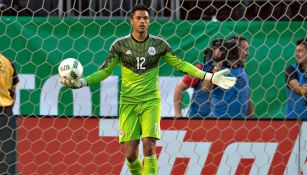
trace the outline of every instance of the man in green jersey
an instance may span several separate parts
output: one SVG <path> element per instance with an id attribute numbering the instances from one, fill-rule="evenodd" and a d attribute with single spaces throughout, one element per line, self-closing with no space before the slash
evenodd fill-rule
<path id="1" fill-rule="evenodd" d="M 169 44 L 164 39 L 148 34 L 148 28 L 150 20 L 148 8 L 140 4 L 135 6 L 131 13 L 130 21 L 133 28 L 132 34 L 117 39 L 112 45 L 107 58 L 100 70 L 84 78 L 71 80 L 60 78 L 60 81 L 64 86 L 72 88 L 79 88 L 100 82 L 108 77 L 119 63 L 122 75 L 120 101 L 119 121 L 120 125 L 119 140 L 124 146 L 124 152 L 127 164 L 131 174 L 157 174 L 158 170 L 158 166 L 156 154 L 156 140 L 160 138 L 160 95 L 158 83 L 159 65 L 160 58 L 175 68 L 194 77 L 204 80 L 208 80 L 217 85 L 227 89 L 235 84 L 236 78 L 232 77 L 226 77 L 223 75 L 228 74 L 228 70 L 221 71 L 214 74 L 204 72 L 198 69 L 191 64 L 178 58 L 172 50 Z M 144 164 L 139 160 L 138 151 L 140 139 L 142 137 L 144 160 Z"/>

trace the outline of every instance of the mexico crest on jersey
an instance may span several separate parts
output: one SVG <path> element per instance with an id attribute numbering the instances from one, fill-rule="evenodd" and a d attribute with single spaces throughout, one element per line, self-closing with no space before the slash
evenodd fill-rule
<path id="1" fill-rule="evenodd" d="M 148 52 L 149 55 L 155 55 L 156 51 L 154 47 L 149 47 Z"/>

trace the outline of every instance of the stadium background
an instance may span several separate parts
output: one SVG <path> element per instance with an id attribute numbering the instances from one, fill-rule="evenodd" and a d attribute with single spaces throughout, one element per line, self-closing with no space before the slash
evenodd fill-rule
<path id="1" fill-rule="evenodd" d="M 250 55 L 247 60 L 246 69 L 250 77 L 252 100 L 255 105 L 255 117 L 268 118 L 283 118 L 285 110 L 286 90 L 284 75 L 285 67 L 295 62 L 294 55 L 296 39 L 306 36 L 306 10 L 307 6 L 304 1 L 211 1 L 206 0 L 168 1 L 163 0 L 155 1 L 64 1 L 60 0 L 52 1 L 47 0 L 38 2 L 30 0 L 9 1 L 7 9 L 2 9 L 0 26 L 1 34 L 0 39 L 1 43 L 0 50 L 15 62 L 20 74 L 35 75 L 34 89 L 21 89 L 18 103 L 14 110 L 15 114 L 30 115 L 47 114 L 40 111 L 42 93 L 41 88 L 49 77 L 57 74 L 57 66 L 62 59 L 68 57 L 78 58 L 84 66 L 86 76 L 98 69 L 105 59 L 110 45 L 116 38 L 130 33 L 129 18 L 129 12 L 135 2 L 142 2 L 151 7 L 152 23 L 149 30 L 152 34 L 161 36 L 167 40 L 178 55 L 188 61 L 195 64 L 202 62 L 204 48 L 214 39 L 239 34 L 243 35 L 250 41 Z M 63 88 L 60 95 L 57 115 L 79 115 L 73 112 L 71 100 L 73 95 Z M 91 86 L 92 102 L 92 107 L 90 115 L 102 116 L 100 105 L 99 85 Z M 184 75 L 164 64 L 160 72 L 160 76 L 180 77 Z M 184 98 L 186 108 L 190 100 L 186 92 Z M 119 76 L 119 70 L 114 71 L 115 76 Z M 170 103 L 167 110 L 173 110 Z M 168 112 L 166 116 L 170 116 L 172 112 Z M 114 116 L 114 111 L 108 115 Z M 104 116 L 109 114 L 104 112 Z"/>
<path id="2" fill-rule="evenodd" d="M 239 22 L 227 21 L 220 23 L 204 21 L 157 20 L 150 25 L 150 32 L 155 35 L 159 35 L 167 40 L 178 55 L 188 61 L 195 64 L 202 62 L 204 48 L 214 39 L 224 37 L 228 37 L 235 34 L 242 34 L 250 41 L 250 54 L 246 65 L 246 69 L 250 77 L 252 100 L 255 105 L 255 117 L 274 118 L 284 118 L 286 94 L 284 70 L 287 65 L 294 63 L 295 41 L 305 35 L 307 26 L 307 22 L 288 22 L 282 21 L 278 22 L 268 21 L 243 21 Z M 39 17 L 35 18 L 23 17 L 2 17 L 0 25 L 1 31 L 6 34 L 0 37 L 1 44 L 0 48 L 4 54 L 13 59 L 20 74 L 30 74 L 35 75 L 35 79 L 36 89 L 20 92 L 20 114 L 25 115 L 40 115 L 39 107 L 41 92 L 41 88 L 47 79 L 53 75 L 58 74 L 57 69 L 60 61 L 64 58 L 71 57 L 78 58 L 84 66 L 85 76 L 99 69 L 105 58 L 111 43 L 118 37 L 129 34 L 129 21 L 118 19 L 111 20 L 107 19 L 49 18 Z M 72 115 L 72 108 L 71 104 L 72 94 L 63 88 L 63 94 L 59 101 L 59 115 Z M 99 90 L 99 86 L 94 86 L 90 89 L 93 94 L 93 115 L 99 115 L 99 95 L 95 95 Z M 183 74 L 162 63 L 163 65 L 160 72 L 160 76 L 182 76 Z M 113 75 L 119 76 L 119 69 Z"/>

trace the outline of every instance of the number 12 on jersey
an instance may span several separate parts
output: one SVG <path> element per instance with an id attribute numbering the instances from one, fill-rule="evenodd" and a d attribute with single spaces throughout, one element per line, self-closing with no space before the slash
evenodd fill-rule
<path id="1" fill-rule="evenodd" d="M 138 57 L 136 58 L 137 60 L 137 68 L 138 70 L 142 69 L 142 70 L 147 68 L 143 67 L 143 65 L 145 62 L 145 57 Z"/>

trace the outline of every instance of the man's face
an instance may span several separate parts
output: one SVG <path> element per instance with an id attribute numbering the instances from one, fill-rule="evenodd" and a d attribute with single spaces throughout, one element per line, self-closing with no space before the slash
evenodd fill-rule
<path id="1" fill-rule="evenodd" d="M 299 44 L 296 48 L 296 52 L 295 54 L 297 62 L 297 63 L 302 64 L 306 64 L 307 62 L 307 49 L 304 44 Z"/>
<path id="2" fill-rule="evenodd" d="M 243 63 L 247 60 L 245 59 L 249 56 L 249 52 L 248 48 L 249 50 L 249 45 L 247 41 L 244 40 L 240 42 L 240 46 L 239 53 L 240 58 L 239 60 Z"/>
<path id="3" fill-rule="evenodd" d="M 149 24 L 150 21 L 148 12 L 145 10 L 139 10 L 135 11 L 135 12 L 130 20 L 131 24 L 132 25 L 135 32 L 142 33 L 147 32 Z"/>

